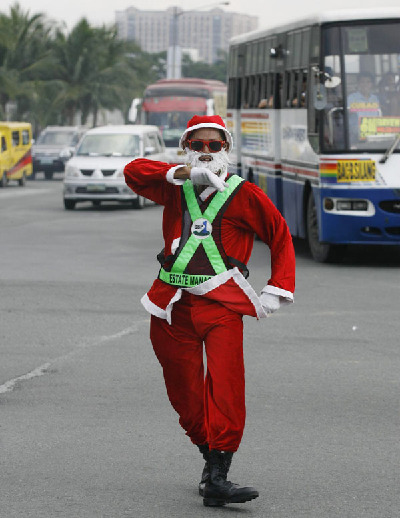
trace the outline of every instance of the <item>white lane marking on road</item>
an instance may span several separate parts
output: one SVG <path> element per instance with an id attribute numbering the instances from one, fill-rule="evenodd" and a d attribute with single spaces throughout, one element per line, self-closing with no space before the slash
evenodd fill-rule
<path id="1" fill-rule="evenodd" d="M 8 392 L 13 390 L 18 382 L 23 381 L 29 380 L 36 377 L 41 376 L 47 371 L 51 364 L 50 363 L 46 363 L 25 374 L 10 380 L 1 385 L 0 386 L 0 394 Z"/>
<path id="2" fill-rule="evenodd" d="M 24 190 L 20 189 L 22 190 L 18 190 L 6 192 L 1 192 L 0 195 L 0 199 L 11 198 L 25 196 L 41 194 L 51 192 L 51 189 L 42 189 L 28 190 Z"/>
<path id="3" fill-rule="evenodd" d="M 74 355 L 81 347 L 91 347 L 100 345 L 106 342 L 116 340 L 120 338 L 134 333 L 138 331 L 139 324 L 150 321 L 147 319 L 138 321 L 134 326 L 126 328 L 115 334 L 106 336 L 102 336 L 90 343 L 84 343 L 78 344 L 77 348 L 66 354 L 56 358 L 51 361 L 44 364 L 23 375 L 17 377 L 7 381 L 0 386 L 0 394 L 4 394 L 13 390 L 18 382 L 25 381 L 44 375 L 49 369 L 51 365 L 57 362 L 68 358 Z"/>

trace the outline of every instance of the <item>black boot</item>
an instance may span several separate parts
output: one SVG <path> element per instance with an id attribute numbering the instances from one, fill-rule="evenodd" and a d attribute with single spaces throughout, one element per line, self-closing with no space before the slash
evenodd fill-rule
<path id="1" fill-rule="evenodd" d="M 205 461 L 205 463 L 201 477 L 201 480 L 198 487 L 200 496 L 203 496 L 205 484 L 209 481 L 210 475 L 209 465 L 208 461 L 209 453 L 209 446 L 207 443 L 203 445 L 197 445 L 199 449 L 202 454 Z"/>
<path id="2" fill-rule="evenodd" d="M 260 494 L 252 487 L 241 487 L 227 480 L 227 474 L 231 463 L 233 452 L 223 452 L 216 450 L 209 450 L 208 460 L 210 472 L 210 479 L 206 484 L 204 490 L 204 495 L 203 504 L 206 506 L 222 506 L 228 503 L 242 503 L 257 498 Z"/>

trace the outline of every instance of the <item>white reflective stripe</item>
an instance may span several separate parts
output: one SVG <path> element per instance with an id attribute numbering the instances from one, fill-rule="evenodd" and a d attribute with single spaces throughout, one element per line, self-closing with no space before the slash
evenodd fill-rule
<path id="1" fill-rule="evenodd" d="M 192 294 L 201 296 L 224 284 L 230 279 L 232 278 L 248 298 L 253 305 L 258 319 L 267 317 L 267 316 L 256 293 L 252 287 L 244 277 L 237 267 L 234 268 L 214 276 L 209 280 L 199 285 L 192 288 L 185 288 L 185 290 Z"/>

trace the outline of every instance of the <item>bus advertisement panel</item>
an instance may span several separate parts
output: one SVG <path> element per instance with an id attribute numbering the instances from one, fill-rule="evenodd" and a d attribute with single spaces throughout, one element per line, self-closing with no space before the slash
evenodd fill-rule
<path id="1" fill-rule="evenodd" d="M 178 148 L 179 140 L 187 125 L 188 120 L 195 115 L 219 115 L 225 119 L 226 115 L 227 89 L 225 84 L 216 80 L 208 80 L 192 78 L 184 78 L 182 79 L 170 79 L 160 80 L 146 88 L 143 99 L 135 99 L 132 104 L 129 117 L 130 122 L 153 125 L 158 126 L 162 134 L 170 159 L 170 163 L 182 163 L 184 158 Z"/>
<path id="2" fill-rule="evenodd" d="M 268 194 L 285 217 L 293 236 L 307 239 L 314 260 L 325 262 L 340 259 L 346 244 L 400 245 L 400 97 L 400 10 L 376 10 L 336 11 L 283 26 L 236 37 L 230 41 L 228 76 L 228 123 L 235 131 L 234 137 L 240 141 L 235 158 L 237 168 L 244 177 L 259 184 Z"/>

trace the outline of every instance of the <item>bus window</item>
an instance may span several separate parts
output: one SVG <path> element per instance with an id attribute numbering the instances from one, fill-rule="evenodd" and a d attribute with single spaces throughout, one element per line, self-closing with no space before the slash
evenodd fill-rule
<path id="1" fill-rule="evenodd" d="M 22 130 L 22 144 L 25 145 L 29 144 L 29 131 L 27 130 Z"/>
<path id="2" fill-rule="evenodd" d="M 299 108 L 305 108 L 307 104 L 307 74 L 306 70 L 296 74 L 295 84 L 294 91 L 294 97 L 291 102 L 291 106 Z"/>
<path id="3" fill-rule="evenodd" d="M 310 85 L 309 90 L 312 98 L 308 104 L 307 120 L 308 132 L 308 138 L 311 146 L 315 153 L 320 153 L 320 139 L 319 135 L 320 119 L 320 111 L 316 107 L 315 99 L 316 93 L 320 88 L 320 74 L 316 70 L 315 66 L 311 66 L 309 74 Z"/>
<path id="4" fill-rule="evenodd" d="M 286 49 L 287 53 L 286 60 L 286 64 L 287 68 L 291 68 L 293 67 L 294 47 L 294 35 L 293 33 L 289 33 L 287 39 L 287 47 Z"/>
<path id="5" fill-rule="evenodd" d="M 396 75 L 393 71 L 389 71 L 384 73 L 379 83 L 378 88 L 379 88 L 378 93 L 381 109 L 384 116 L 400 116 L 400 98 L 396 79 Z"/>
<path id="6" fill-rule="evenodd" d="M 296 68 L 300 68 L 301 52 L 301 40 L 302 32 L 298 32 L 294 34 L 294 46 L 293 63 L 293 67 Z"/>
<path id="7" fill-rule="evenodd" d="M 345 127 L 344 123 L 343 90 L 342 82 L 338 85 L 331 88 L 330 81 L 324 81 L 326 96 L 326 105 L 323 111 L 323 146 L 326 151 L 341 150 L 345 149 Z M 340 36 L 338 26 L 324 30 L 324 77 L 325 78 L 341 77 L 341 63 L 339 51 L 340 51 L 338 43 Z"/>
<path id="8" fill-rule="evenodd" d="M 275 108 L 280 108 L 284 106 L 284 99 L 283 78 L 283 74 L 279 73 L 280 74 L 276 74 L 276 81 L 274 86 L 274 90 Z"/>
<path id="9" fill-rule="evenodd" d="M 19 131 L 13 131 L 12 134 L 12 146 L 17 147 L 15 146 L 19 146 L 20 142 L 20 135 Z"/>
<path id="10" fill-rule="evenodd" d="M 346 96 L 345 122 L 347 126 L 348 136 L 347 148 L 353 150 L 376 150 L 385 151 L 391 145 L 400 125 L 400 116 L 396 109 L 388 114 L 386 100 L 382 94 L 381 83 L 385 81 L 385 74 L 392 72 L 396 81 L 399 72 L 398 67 L 400 56 L 400 47 L 398 39 L 398 24 L 390 23 L 350 26 L 341 28 L 344 51 L 344 89 Z M 395 91 L 391 100 L 395 100 Z M 393 90 L 399 89 L 397 85 Z"/>
<path id="11" fill-rule="evenodd" d="M 310 47 L 310 29 L 308 29 L 302 32 L 302 46 L 301 61 L 300 66 L 303 67 L 307 67 L 309 59 Z"/>
<path id="12" fill-rule="evenodd" d="M 293 99 L 297 96 L 296 93 L 296 73 L 294 72 L 286 72 L 285 74 L 285 78 L 283 106 L 288 107 L 292 107 L 292 103 Z"/>

